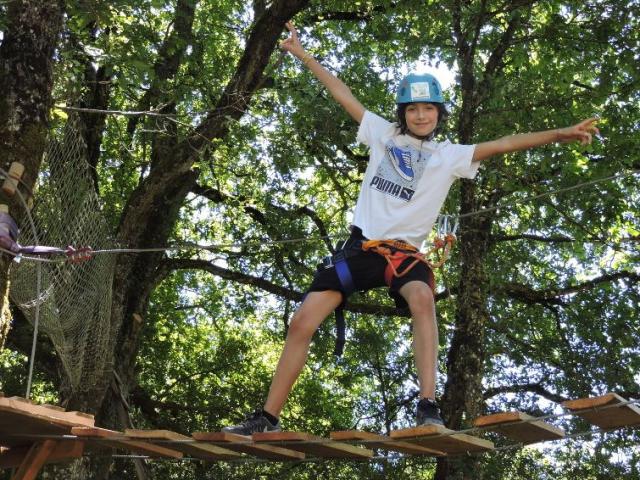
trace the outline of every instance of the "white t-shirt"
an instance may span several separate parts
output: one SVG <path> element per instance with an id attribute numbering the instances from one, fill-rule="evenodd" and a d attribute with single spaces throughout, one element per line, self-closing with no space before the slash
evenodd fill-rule
<path id="1" fill-rule="evenodd" d="M 370 156 L 353 217 L 353 224 L 361 229 L 364 236 L 370 239 L 402 239 L 419 248 L 431 230 L 452 184 L 458 178 L 475 178 L 480 162 L 472 162 L 475 145 L 455 145 L 448 141 L 442 142 L 423 141 L 407 135 L 401 135 L 396 125 L 366 110 L 358 131 L 357 140 L 370 147 Z"/>

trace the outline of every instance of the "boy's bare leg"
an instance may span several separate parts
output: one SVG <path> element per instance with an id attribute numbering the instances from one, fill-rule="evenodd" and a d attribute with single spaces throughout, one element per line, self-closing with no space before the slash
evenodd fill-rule
<path id="1" fill-rule="evenodd" d="M 278 418 L 289 394 L 305 363 L 313 335 L 322 322 L 342 301 L 342 295 L 339 291 L 328 290 L 319 292 L 310 292 L 294 315 L 290 323 L 284 348 L 282 352 L 273 378 L 264 410 Z"/>
<path id="2" fill-rule="evenodd" d="M 435 389 L 437 358 L 439 341 L 433 293 L 427 284 L 419 281 L 411 281 L 401 287 L 399 292 L 405 299 L 409 306 L 413 322 L 413 348 L 420 389 L 420 397 L 435 399 Z"/>

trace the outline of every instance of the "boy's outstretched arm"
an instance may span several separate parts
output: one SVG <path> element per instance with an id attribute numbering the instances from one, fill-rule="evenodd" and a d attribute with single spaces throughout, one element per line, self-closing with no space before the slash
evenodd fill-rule
<path id="1" fill-rule="evenodd" d="M 597 118 L 589 118 L 573 126 L 545 131 L 536 132 L 506 136 L 495 140 L 477 144 L 474 152 L 473 161 L 480 161 L 495 155 L 524 150 L 539 146 L 556 142 L 564 143 L 574 141 L 579 141 L 584 145 L 590 144 L 592 140 L 593 135 L 600 133 L 595 124 Z"/>
<path id="2" fill-rule="evenodd" d="M 365 111 L 364 107 L 352 93 L 350 89 L 339 79 L 327 70 L 307 52 L 304 49 L 301 44 L 297 33 L 292 23 L 288 22 L 286 25 L 291 35 L 279 45 L 283 50 L 287 51 L 302 61 L 309 69 L 327 89 L 334 98 L 349 114 L 353 119 L 360 123 Z"/>

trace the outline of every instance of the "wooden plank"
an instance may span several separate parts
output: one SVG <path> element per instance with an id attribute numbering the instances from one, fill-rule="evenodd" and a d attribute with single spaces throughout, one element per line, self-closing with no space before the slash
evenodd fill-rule
<path id="1" fill-rule="evenodd" d="M 238 458 L 242 455 L 238 453 L 221 447 L 201 442 L 196 442 L 193 438 L 168 430 L 148 430 L 126 429 L 125 436 L 136 439 L 145 439 L 151 441 L 160 441 L 171 442 L 166 445 L 173 449 L 177 450 L 194 457 L 206 460 L 225 460 Z"/>
<path id="2" fill-rule="evenodd" d="M 154 457 L 159 457 L 180 459 L 184 456 L 182 452 L 162 446 L 147 442 L 125 439 L 123 433 L 97 427 L 75 427 L 71 429 L 71 433 L 81 439 L 87 440 L 91 439 L 100 446 L 109 448 L 120 449 Z"/>
<path id="3" fill-rule="evenodd" d="M 33 444 L 24 458 L 21 464 L 13 476 L 11 480 L 34 480 L 37 476 L 49 456 L 55 448 L 58 442 L 54 440 L 44 440 L 46 441 L 38 442 Z"/>
<path id="4" fill-rule="evenodd" d="M 253 440 L 258 443 L 281 444 L 287 448 L 319 457 L 330 458 L 369 458 L 373 457 L 373 451 L 357 446 L 343 443 L 301 432 L 260 432 L 252 435 Z"/>
<path id="5" fill-rule="evenodd" d="M 480 417 L 474 420 L 474 426 L 497 432 L 513 440 L 527 444 L 564 438 L 565 434 L 563 430 L 545 422 L 537 420 L 533 417 L 522 412 L 516 411 L 504 412 Z"/>
<path id="6" fill-rule="evenodd" d="M 330 439 L 338 441 L 345 441 L 359 443 L 365 447 L 370 448 L 376 448 L 384 450 L 397 452 L 414 455 L 440 456 L 445 454 L 443 452 L 421 446 L 411 443 L 393 439 L 387 436 L 377 434 L 369 432 L 356 430 L 348 430 L 346 431 L 335 431 L 330 433 Z"/>
<path id="7" fill-rule="evenodd" d="M 95 423 L 94 416 L 82 412 L 72 411 L 67 412 L 63 408 L 52 405 L 41 405 L 35 404 L 28 400 L 21 397 L 4 397 L 0 399 L 0 410 L 10 409 L 14 411 L 18 411 L 31 414 L 31 415 L 57 419 L 66 424 L 73 425 L 78 425 L 93 426 Z"/>
<path id="8" fill-rule="evenodd" d="M 305 458 L 304 454 L 287 448 L 283 448 L 269 445 L 259 445 L 254 442 L 251 437 L 223 432 L 193 432 L 192 437 L 199 441 L 221 443 L 227 449 L 252 455 L 262 458 L 281 461 L 292 460 L 300 460 Z"/>
<path id="9" fill-rule="evenodd" d="M 455 454 L 469 452 L 479 452 L 492 450 L 494 447 L 492 442 L 476 437 L 465 434 L 455 432 L 440 425 L 425 425 L 427 426 L 416 427 L 391 431 L 391 438 L 396 439 L 400 439 L 449 454 Z"/>
<path id="10" fill-rule="evenodd" d="M 84 442 L 65 440 L 56 442 L 56 446 L 47 459 L 47 463 L 59 463 L 82 457 L 84 449 Z M 25 446 L 21 447 L 15 447 L 8 449 L 0 449 L 0 468 L 14 468 L 20 466 L 23 460 L 30 450 L 31 446 Z"/>
<path id="11" fill-rule="evenodd" d="M 53 410 L 55 410 L 61 412 L 66 412 L 66 410 L 62 407 L 55 405 L 46 404 L 42 404 L 41 406 L 48 409 Z M 78 412 L 73 412 L 76 413 Z"/>
<path id="12" fill-rule="evenodd" d="M 0 397 L 0 445 L 11 447 L 31 445 L 34 441 L 34 436 L 41 435 L 60 435 L 69 434 L 72 427 L 80 425 L 85 426 L 91 426 L 95 423 L 93 417 L 75 412 L 65 412 L 49 406 L 36 405 L 21 397 Z"/>
<path id="13" fill-rule="evenodd" d="M 617 407 L 614 405 L 626 402 L 624 398 L 614 393 L 608 393 L 601 396 L 580 399 L 563 402 L 562 406 L 583 418 L 590 423 L 604 429 L 613 429 L 628 426 L 640 425 L 640 409 L 637 405 L 631 404 L 621 405 Z"/>

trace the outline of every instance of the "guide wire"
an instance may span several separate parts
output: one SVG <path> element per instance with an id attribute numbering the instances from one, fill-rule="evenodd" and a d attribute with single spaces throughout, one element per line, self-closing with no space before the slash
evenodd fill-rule
<path id="1" fill-rule="evenodd" d="M 199 250 L 211 252 L 221 251 L 227 249 L 258 248 L 279 245 L 295 244 L 333 240 L 339 237 L 337 234 L 320 236 L 273 240 L 255 240 L 240 242 L 208 245 L 186 242 L 174 245 L 142 248 L 118 248 L 89 250 L 89 256 L 104 254 L 135 254 L 180 251 Z M 576 185 L 535 195 L 508 203 L 458 215 L 448 214 L 441 215 L 438 222 L 439 230 L 444 224 L 448 229 L 450 224 L 456 226 L 460 219 L 481 215 L 520 204 L 530 202 L 542 198 L 570 191 L 604 182 L 639 174 L 639 169 L 588 181 Z M 60 254 L 60 258 L 45 258 L 19 254 L 0 248 L 0 251 L 26 261 L 33 261 L 47 263 L 58 263 L 67 261 L 66 255 Z M 35 228 L 32 219 L 29 214 L 30 225 Z M 6 176 L 6 172 L 0 169 L 0 173 Z"/>

